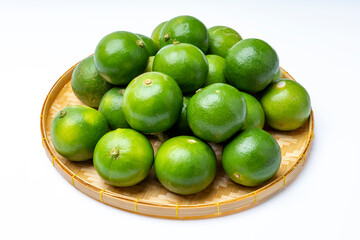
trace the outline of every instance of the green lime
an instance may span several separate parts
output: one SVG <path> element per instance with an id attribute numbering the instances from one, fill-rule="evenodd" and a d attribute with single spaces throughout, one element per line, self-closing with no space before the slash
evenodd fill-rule
<path id="1" fill-rule="evenodd" d="M 209 34 L 207 29 L 205 25 L 199 20 L 194 17 L 190 16 L 179 16 L 170 20 L 165 24 L 161 30 L 159 39 L 159 43 L 160 49 L 167 45 L 174 43 L 172 42 L 188 43 L 194 45 L 199 48 L 202 52 L 206 54 L 208 50 L 209 42 Z"/>
<path id="2" fill-rule="evenodd" d="M 229 49 L 235 44 L 241 40 L 242 40 L 242 38 L 238 32 L 233 29 L 229 27 L 223 26 L 215 26 L 208 29 L 209 35 L 209 49 L 208 54 L 213 54 L 221 56 L 221 57 L 225 58 L 227 54 Z"/>
<path id="3" fill-rule="evenodd" d="M 164 187 L 175 193 L 184 195 L 193 194 L 201 191 L 207 187 L 213 180 L 216 174 L 217 162 L 215 154 L 211 147 L 197 138 L 188 136 L 178 136 L 168 140 L 161 145 L 156 154 L 154 166 L 157 178 Z"/>
<path id="4" fill-rule="evenodd" d="M 144 42 L 149 54 L 149 56 L 155 56 L 159 49 L 159 48 L 154 41 L 150 38 L 144 35 L 140 34 L 136 34 L 137 36 L 141 38 L 142 41 L 143 39 L 143 43 Z"/>
<path id="5" fill-rule="evenodd" d="M 275 75 L 273 79 L 273 82 L 281 79 L 282 78 L 282 74 L 280 66 L 279 68 Z"/>
<path id="6" fill-rule="evenodd" d="M 145 70 L 145 72 L 151 72 L 153 67 L 153 62 L 155 57 L 154 56 L 150 56 L 148 62 L 147 66 Z"/>
<path id="7" fill-rule="evenodd" d="M 154 156 L 154 152 L 151 144 L 146 137 L 134 130 L 130 129 L 123 129 L 119 128 L 106 134 L 100 139 L 95 148 L 93 161 L 94 166 L 98 173 L 108 184 L 119 187 L 125 187 L 134 185 L 142 181 L 147 177 L 153 164 Z"/>
<path id="8" fill-rule="evenodd" d="M 148 61 L 149 56 L 148 51 L 143 40 L 135 34 L 124 31 L 119 31 L 108 34 L 97 45 L 94 56 L 95 64 L 98 71 L 105 80 L 115 85 L 126 85 L 135 77 L 144 72 Z"/>
<path id="9" fill-rule="evenodd" d="M 123 111 L 122 102 L 123 96 L 125 89 L 114 87 L 105 94 L 101 100 L 98 110 L 104 115 L 108 122 L 110 129 L 124 128 L 128 128 L 130 127 L 125 118 Z"/>
<path id="10" fill-rule="evenodd" d="M 93 56 L 89 56 L 81 61 L 76 67 L 73 72 L 71 80 L 71 84 L 73 92 L 80 101 L 89 106 L 97 108 L 103 95 L 113 86 L 103 79 L 98 72 L 95 66 Z"/>
<path id="11" fill-rule="evenodd" d="M 200 138 L 206 141 L 218 143 L 226 141 L 228 139 L 241 129 L 245 121 L 246 115 L 246 103 L 244 98 L 236 88 L 227 84 L 221 83 L 216 83 L 206 87 L 194 95 L 190 100 L 187 110 L 187 116 L 189 125 L 193 133 Z"/>
<path id="12" fill-rule="evenodd" d="M 268 133 L 262 129 L 252 128 L 253 129 L 248 129 L 242 132 L 224 147 L 222 155 L 222 165 L 227 175 L 235 182 L 242 185 L 253 187 L 263 183 L 272 178 L 279 169 L 281 161 L 281 150 L 275 139 Z"/>
<path id="13" fill-rule="evenodd" d="M 159 45 L 159 39 L 161 30 L 163 27 L 167 22 L 167 21 L 160 23 L 153 31 L 151 35 L 151 39 L 154 41 L 158 48 L 160 48 Z"/>
<path id="14" fill-rule="evenodd" d="M 205 83 L 204 86 L 206 86 L 210 85 L 214 83 L 226 83 L 226 80 L 224 70 L 224 65 L 225 61 L 224 58 L 221 57 L 217 55 L 206 55 L 206 57 L 208 61 L 209 66 L 209 70 L 207 78 Z"/>
<path id="15" fill-rule="evenodd" d="M 241 129 L 258 128 L 262 129 L 264 125 L 265 121 L 265 116 L 264 111 L 260 102 L 253 96 L 249 94 L 244 92 L 240 92 L 243 97 L 245 98 L 247 110 L 246 119 Z"/>
<path id="16" fill-rule="evenodd" d="M 131 127 L 139 131 L 146 133 L 158 133 L 169 129 L 177 120 L 181 112 L 183 96 L 179 87 L 173 78 L 165 74 L 156 72 L 148 72 L 139 76 L 130 82 L 125 91 L 122 104 L 125 117 Z"/>
<path id="17" fill-rule="evenodd" d="M 173 126 L 167 133 L 167 134 L 171 136 L 186 135 L 192 135 L 192 132 L 188 124 L 187 115 L 187 107 L 190 100 L 192 96 L 187 95 L 189 96 L 183 96 L 183 105 L 182 110 L 180 116 L 177 121 Z"/>
<path id="18" fill-rule="evenodd" d="M 271 84 L 264 92 L 260 100 L 264 110 L 265 114 L 265 118 L 268 125 L 275 129 L 285 131 L 289 131 L 294 130 L 302 126 L 306 121 L 309 117 L 311 112 L 311 104 L 310 97 L 305 88 L 298 83 L 292 80 L 286 79 L 282 79 L 278 81 Z"/>
<path id="19" fill-rule="evenodd" d="M 274 49 L 264 41 L 257 39 L 246 39 L 238 42 L 230 49 L 225 59 L 225 75 L 228 82 L 240 90 L 253 93 L 261 91 L 272 81 L 279 68 L 279 59 Z"/>
<path id="20" fill-rule="evenodd" d="M 205 83 L 208 73 L 208 63 L 206 57 L 198 48 L 193 45 L 185 43 L 175 44 L 169 45 L 159 50 L 155 57 L 153 64 L 153 70 L 167 74 L 176 80 L 176 81 L 183 92 L 189 92 L 194 91 L 200 87 Z"/>
<path id="21" fill-rule="evenodd" d="M 53 120 L 51 127 L 51 136 L 53 144 L 58 153 L 72 161 L 82 161 L 90 159 L 93 157 L 93 152 L 96 144 L 101 137 L 108 132 L 108 124 L 104 116 L 99 112 L 93 108 L 81 105 L 72 105 L 65 108 L 58 112 Z"/>

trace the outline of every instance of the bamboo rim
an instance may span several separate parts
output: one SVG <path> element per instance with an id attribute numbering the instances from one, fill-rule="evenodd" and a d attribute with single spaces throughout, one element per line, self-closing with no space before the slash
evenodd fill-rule
<path id="1" fill-rule="evenodd" d="M 264 186 L 254 191 L 237 198 L 214 203 L 201 204 L 195 205 L 176 205 L 172 204 L 156 203 L 127 196 L 111 192 L 95 186 L 79 177 L 59 160 L 56 153 L 51 149 L 47 138 L 46 129 L 46 117 L 54 100 L 61 90 L 64 85 L 69 81 L 66 76 L 71 75 L 78 62 L 64 73 L 54 84 L 47 95 L 43 104 L 40 117 L 40 126 L 42 141 L 42 145 L 52 164 L 61 175 L 76 188 L 91 197 L 101 202 L 121 209 L 127 211 L 147 216 L 174 219 L 197 219 L 222 216 L 238 212 L 254 206 L 264 201 L 290 183 L 299 173 L 304 165 L 306 157 L 314 137 L 314 114 L 312 109 L 308 123 L 309 129 L 306 141 L 306 146 L 292 167 L 279 177 L 270 182 Z M 204 210 L 208 210 L 209 214 L 194 216 L 181 216 L 181 212 L 185 210 L 200 209 Z M 253 199 L 249 203 L 234 207 L 227 210 L 221 209 L 226 205 L 238 203 L 247 199 Z M 282 67 L 282 77 L 296 80 L 287 72 Z M 174 213 L 171 215 L 162 215 L 155 211 L 165 210 L 170 210 Z M 152 213 L 140 211 L 139 207 L 143 208 L 148 207 L 156 212 Z M 131 208 L 118 206 L 122 204 L 132 205 Z M 270 189 L 274 192 L 266 193 Z"/>

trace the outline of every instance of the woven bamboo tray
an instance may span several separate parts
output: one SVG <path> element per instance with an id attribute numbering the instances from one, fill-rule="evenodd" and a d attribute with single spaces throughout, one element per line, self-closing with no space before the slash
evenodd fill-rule
<path id="1" fill-rule="evenodd" d="M 257 187 L 245 187 L 234 183 L 225 174 L 221 166 L 221 161 L 222 144 L 211 144 L 216 154 L 218 161 L 218 169 L 216 178 L 210 186 L 203 191 L 197 194 L 186 196 L 177 195 L 166 190 L 156 178 L 153 169 L 145 180 L 135 186 L 122 188 L 110 186 L 103 181 L 97 173 L 91 161 L 81 162 L 72 162 L 58 154 L 52 143 L 50 131 L 52 121 L 58 111 L 69 105 L 82 104 L 74 95 L 71 88 L 71 76 L 76 64 L 59 78 L 48 94 L 43 105 L 40 118 L 40 123 L 42 138 L 42 144 L 53 166 L 71 185 L 87 195 L 99 201 L 118 208 L 132 212 L 155 217 L 182 219 L 191 219 L 221 216 L 243 210 L 258 204 L 287 185 L 297 176 L 304 166 L 306 156 L 314 136 L 314 128 L 313 111 L 307 122 L 299 129 L 289 132 L 283 132 L 265 129 L 274 136 L 281 148 L 282 160 L 280 168 L 276 175 L 266 183 Z M 162 142 L 155 138 L 149 138 L 156 152 Z M 282 69 L 282 78 L 294 79 L 287 72 Z"/>

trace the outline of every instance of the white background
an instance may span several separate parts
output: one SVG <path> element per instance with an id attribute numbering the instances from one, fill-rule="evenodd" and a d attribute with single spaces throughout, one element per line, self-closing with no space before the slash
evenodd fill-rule
<path id="1" fill-rule="evenodd" d="M 360 169 L 359 106 L 360 6 L 359 1 L 199 1 L 174 0 L 162 1 L 52 1 L 0 1 L 0 98 L 1 102 L 0 133 L 1 138 L 0 163 L 0 233 L 2 239 L 149 239 L 341 239 L 359 239 L 360 192 L 359 187 Z M 118 30 L 126 30 L 150 36 L 157 24 L 176 16 L 185 14 L 193 15 L 210 27 L 216 25 L 225 25 L 236 29 L 244 38 L 255 37 L 265 40 L 275 48 L 280 58 L 281 65 L 309 91 L 315 116 L 315 139 L 304 169 L 292 183 L 267 201 L 253 208 L 233 215 L 212 219 L 188 221 L 169 220 L 146 217 L 126 212 L 100 203 L 75 189 L 53 168 L 42 147 L 39 123 L 42 104 L 53 83 L 70 67 L 93 52 L 98 41 L 108 33 Z"/>

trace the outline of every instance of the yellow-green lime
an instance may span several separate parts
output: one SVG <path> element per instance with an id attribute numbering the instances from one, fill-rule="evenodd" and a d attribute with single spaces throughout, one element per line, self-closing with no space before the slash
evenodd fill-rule
<path id="1" fill-rule="evenodd" d="M 123 128 L 129 128 L 130 126 L 127 122 L 124 115 L 122 106 L 122 102 L 123 96 L 125 89 L 116 87 L 114 87 L 105 94 L 101 100 L 98 110 L 104 115 L 108 122 L 109 126 L 112 129 Z"/>
<path id="2" fill-rule="evenodd" d="M 145 72 L 151 72 L 153 67 L 153 62 L 155 57 L 154 56 L 150 56 L 148 62 L 147 66 L 145 70 Z"/>
<path id="3" fill-rule="evenodd" d="M 104 116 L 99 112 L 91 107 L 80 105 L 73 105 L 66 107 L 57 113 L 51 125 L 51 136 L 53 144 L 58 153 L 72 161 L 82 161 L 90 159 L 93 157 L 93 152 L 96 144 L 101 137 L 108 132 L 108 124 Z"/>
<path id="4" fill-rule="evenodd" d="M 207 78 L 204 85 L 203 84 L 204 87 L 210 85 L 214 83 L 226 83 L 226 80 L 224 70 L 224 65 L 225 61 L 224 58 L 221 57 L 217 55 L 206 55 L 206 57 L 208 61 L 209 66 L 209 70 Z"/>
<path id="5" fill-rule="evenodd" d="M 165 74 L 157 72 L 147 72 L 133 79 L 127 87 L 124 94 L 122 104 L 125 117 L 127 121 L 132 128 L 145 133 L 157 133 L 165 131 L 171 128 L 173 124 L 177 121 L 181 113 L 183 98 L 181 90 L 175 80 L 169 76 Z"/>
<path id="6" fill-rule="evenodd" d="M 159 48 L 159 39 L 161 30 L 163 27 L 167 22 L 167 21 L 160 23 L 153 31 L 151 35 L 151 39 L 154 41 L 158 48 Z"/>
<path id="7" fill-rule="evenodd" d="M 72 75 L 71 82 L 72 89 L 77 98 L 82 102 L 88 106 L 97 108 L 103 95 L 113 86 L 103 79 L 98 72 L 95 66 L 94 60 L 93 56 L 89 56 L 81 61 L 74 70 Z"/>
<path id="8" fill-rule="evenodd" d="M 155 56 L 159 49 L 159 48 L 154 41 L 150 38 L 144 35 L 140 34 L 136 34 L 137 36 L 141 38 L 142 41 L 143 39 L 143 43 L 144 42 L 149 54 L 149 56 Z"/>
<path id="9" fill-rule="evenodd" d="M 246 115 L 246 103 L 244 98 L 236 88 L 230 85 L 222 83 L 216 83 L 206 87 L 194 95 L 190 100 L 187 110 L 188 123 L 193 133 L 198 137 L 206 141 L 218 143 L 226 141 L 228 139 L 241 129 L 245 121 Z"/>
<path id="10" fill-rule="evenodd" d="M 247 108 L 247 112 L 245 121 L 241 129 L 258 128 L 262 129 L 264 125 L 265 121 L 265 116 L 264 111 L 260 102 L 253 96 L 249 94 L 244 92 L 240 92 L 241 94 L 245 99 Z"/>
<path id="11" fill-rule="evenodd" d="M 222 163 L 224 170 L 229 177 L 235 182 L 242 185 L 251 187 L 259 185 L 267 181 L 273 177 L 279 169 L 281 161 L 281 151 L 280 147 L 272 135 L 261 129 L 255 128 L 245 130 L 239 134 L 224 147 L 222 155 Z"/>
<path id="12" fill-rule="evenodd" d="M 294 130 L 302 126 L 306 121 L 309 117 L 311 112 L 311 102 L 310 97 L 308 93 L 304 87 L 298 83 L 292 80 L 286 79 L 281 79 L 271 84 L 264 92 L 260 100 L 264 110 L 265 114 L 265 118 L 268 125 L 275 129 L 285 131 L 289 131 Z"/>
<path id="13" fill-rule="evenodd" d="M 209 35 L 209 47 L 208 54 L 213 54 L 218 55 L 224 58 L 225 58 L 227 54 L 229 49 L 235 44 L 241 40 L 242 40 L 242 38 L 240 34 L 232 28 L 224 26 L 215 26 L 208 29 Z"/>
<path id="14" fill-rule="evenodd" d="M 158 150 L 155 159 L 154 167 L 155 169 L 156 175 L 161 184 L 170 191 L 175 193 L 184 195 L 193 194 L 201 191 L 207 187 L 213 180 L 216 174 L 217 162 L 215 154 L 210 146 L 197 138 L 188 136 L 179 136 L 170 139 L 163 143 Z"/>
<path id="15" fill-rule="evenodd" d="M 181 43 L 179 44 L 172 44 L 165 47 L 161 48 L 154 58 L 153 67 L 153 71 L 161 72 L 166 74 L 174 78 L 183 92 L 190 92 L 194 91 L 200 87 L 204 84 L 208 75 L 208 62 L 205 55 L 198 48 L 193 45 L 185 43 Z"/>
<path id="16" fill-rule="evenodd" d="M 279 59 L 274 49 L 267 43 L 259 39 L 244 39 L 235 44 L 229 51 L 225 59 L 225 75 L 228 82 L 240 90 L 246 92 L 255 93 L 263 90 L 273 79 L 279 68 Z"/>
<path id="17" fill-rule="evenodd" d="M 165 24 L 161 30 L 159 39 L 159 43 L 160 49 L 167 45 L 169 45 L 175 42 L 188 43 L 194 45 L 200 49 L 205 54 L 207 53 L 209 44 L 209 34 L 207 29 L 205 25 L 201 21 L 194 17 L 190 16 L 179 16 L 170 20 Z"/>
<path id="18" fill-rule="evenodd" d="M 105 80 L 115 85 L 126 85 L 135 77 L 144 72 L 148 62 L 149 54 L 144 42 L 140 37 L 133 33 L 122 31 L 118 31 L 106 35 L 97 45 L 94 56 L 95 64 L 98 71 Z"/>
<path id="19" fill-rule="evenodd" d="M 95 148 L 93 161 L 94 166 L 98 173 L 108 184 L 119 187 L 125 187 L 134 185 L 145 179 L 149 172 L 153 164 L 154 152 L 151 144 L 146 137 L 134 130 L 130 129 L 123 129 L 119 128 L 106 134 L 100 139 Z"/>

